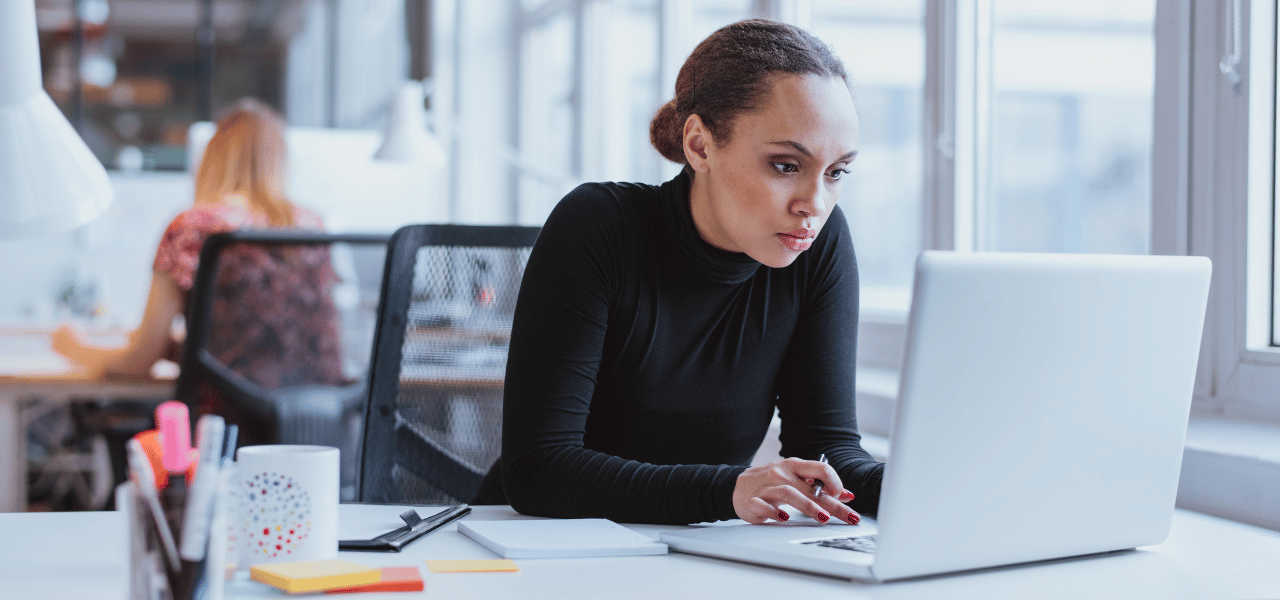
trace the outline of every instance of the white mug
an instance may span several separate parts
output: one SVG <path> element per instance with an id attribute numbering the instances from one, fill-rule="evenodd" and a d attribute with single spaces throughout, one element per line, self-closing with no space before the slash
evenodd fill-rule
<path id="1" fill-rule="evenodd" d="M 339 450 L 333 447 L 300 445 L 263 445 L 238 448 L 237 454 L 237 477 L 236 494 L 239 499 L 237 534 L 239 541 L 239 566 L 246 569 L 259 564 L 336 558 L 338 550 L 337 529 L 339 494 Z"/>

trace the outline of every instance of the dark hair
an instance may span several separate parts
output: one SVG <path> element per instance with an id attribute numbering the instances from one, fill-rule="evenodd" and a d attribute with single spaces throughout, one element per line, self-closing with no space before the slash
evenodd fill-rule
<path id="1" fill-rule="evenodd" d="M 683 149 L 683 127 L 690 114 L 697 114 L 709 130 L 715 142 L 721 146 L 729 142 L 735 117 L 758 108 L 767 99 L 775 74 L 812 74 L 829 77 L 839 77 L 847 83 L 848 78 L 842 63 L 822 41 L 800 28 L 780 22 L 762 19 L 750 19 L 727 25 L 714 32 L 699 44 L 686 60 L 677 76 L 674 98 L 658 110 L 650 124 L 650 141 L 663 157 L 679 164 L 687 164 Z"/>

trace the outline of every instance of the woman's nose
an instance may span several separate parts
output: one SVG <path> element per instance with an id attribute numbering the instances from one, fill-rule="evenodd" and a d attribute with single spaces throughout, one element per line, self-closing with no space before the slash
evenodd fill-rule
<path id="1" fill-rule="evenodd" d="M 792 211 L 806 217 L 821 218 L 826 216 L 830 208 L 825 189 L 821 182 L 804 186 L 792 203 Z"/>

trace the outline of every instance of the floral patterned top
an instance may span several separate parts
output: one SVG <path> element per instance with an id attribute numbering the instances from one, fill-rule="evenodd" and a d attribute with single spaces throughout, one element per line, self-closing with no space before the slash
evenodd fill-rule
<path id="1" fill-rule="evenodd" d="M 171 276 L 183 292 L 184 304 L 193 284 L 201 249 L 206 238 L 211 234 L 245 228 L 269 228 L 270 224 L 266 216 L 251 210 L 242 203 L 229 201 L 213 204 L 197 205 L 181 213 L 173 219 L 166 229 L 159 244 L 153 264 L 153 271 L 163 272 Z M 297 228 L 320 230 L 324 228 L 322 218 L 317 214 L 304 208 L 295 206 L 295 219 Z"/>

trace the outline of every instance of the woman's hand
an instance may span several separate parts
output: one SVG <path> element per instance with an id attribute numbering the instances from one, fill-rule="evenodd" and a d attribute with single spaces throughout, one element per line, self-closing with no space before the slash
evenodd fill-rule
<path id="1" fill-rule="evenodd" d="M 85 341 L 84 337 L 72 326 L 63 324 L 51 333 L 51 346 L 57 353 L 78 364 L 95 377 L 101 377 L 105 372 L 104 364 L 107 358 L 111 355 L 110 351 L 94 347 Z"/>
<path id="2" fill-rule="evenodd" d="M 833 517 L 856 526 L 861 517 L 843 503 L 854 499 L 854 494 L 844 489 L 834 469 L 822 462 L 788 458 L 784 460 L 750 468 L 738 476 L 733 495 L 733 504 L 738 517 L 750 523 L 762 523 L 769 519 L 784 521 L 790 516 L 779 507 L 789 505 L 821 523 L 827 523 Z M 823 489 L 815 496 L 817 479 L 823 481 Z"/>
<path id="3" fill-rule="evenodd" d="M 51 341 L 52 348 L 61 355 L 70 359 L 76 360 L 84 346 L 78 334 L 74 328 L 64 323 L 52 332 Z"/>

